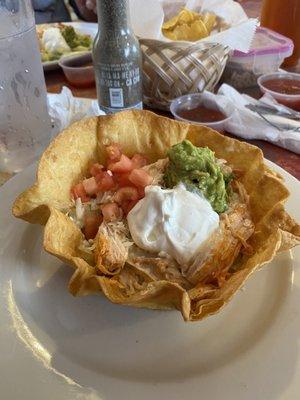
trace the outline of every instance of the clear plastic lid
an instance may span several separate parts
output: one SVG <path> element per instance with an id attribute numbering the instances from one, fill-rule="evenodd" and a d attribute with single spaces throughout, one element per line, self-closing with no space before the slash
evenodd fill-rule
<path id="1" fill-rule="evenodd" d="M 293 51 L 294 46 L 292 40 L 276 32 L 266 28 L 262 27 L 258 27 L 252 42 L 250 50 L 247 54 L 236 50 L 233 54 L 234 58 L 259 56 L 277 54 L 275 55 L 282 54 L 283 57 L 287 57 L 291 55 Z"/>

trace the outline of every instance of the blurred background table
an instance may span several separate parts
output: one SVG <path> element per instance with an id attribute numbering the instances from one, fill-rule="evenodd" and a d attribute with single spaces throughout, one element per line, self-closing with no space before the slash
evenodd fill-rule
<path id="1" fill-rule="evenodd" d="M 257 146 L 263 151 L 265 157 L 275 163 L 300 180 L 300 156 L 292 152 L 267 142 L 258 140 L 249 140 L 248 142 Z M 54 71 L 49 71 L 45 73 L 47 88 L 48 92 L 53 93 L 59 93 L 64 85 L 70 88 L 74 96 L 86 98 L 96 98 L 96 92 L 95 87 L 83 88 L 74 87 L 67 82 L 61 69 Z M 239 2 L 244 8 L 247 13 L 250 17 L 259 17 L 262 1 L 260 0 L 239 0 Z M 257 86 L 246 93 L 257 98 L 261 95 Z M 8 178 L 8 174 L 0 174 L 0 186 Z M 163 115 L 172 116 L 168 113 L 155 110 L 153 111 Z M 300 65 L 293 71 L 296 72 L 300 72 Z M 229 136 L 233 136 L 227 133 L 224 133 Z"/>
<path id="2" fill-rule="evenodd" d="M 300 156 L 292 152 L 267 142 L 259 140 L 249 140 L 248 142 L 257 146 L 263 151 L 265 158 L 269 159 L 280 166 L 295 177 L 300 180 Z M 95 87 L 87 88 L 82 88 L 74 87 L 67 82 L 61 70 L 51 71 L 46 73 L 46 83 L 48 92 L 53 93 L 59 93 L 64 85 L 70 88 L 74 96 L 86 98 L 96 98 L 96 91 Z M 257 86 L 257 88 L 250 89 L 247 93 L 254 97 L 258 98 L 261 95 Z M 171 114 L 157 110 L 151 110 L 153 111 L 166 116 L 171 116 Z M 227 135 L 233 137 L 231 134 L 225 133 Z"/>
<path id="3" fill-rule="evenodd" d="M 257 146 L 262 150 L 266 158 L 274 162 L 291 174 L 300 180 L 300 156 L 292 152 L 267 142 L 258 140 L 252 140 L 248 142 Z M 72 91 L 74 96 L 89 98 L 96 98 L 96 93 L 95 88 L 80 88 L 72 87 L 66 80 L 61 70 L 46 73 L 46 78 L 47 88 L 49 92 L 54 93 L 60 92 L 62 87 L 65 86 L 69 87 Z M 259 17 L 262 3 L 262 0 L 240 0 L 239 2 L 244 8 L 249 17 Z M 250 95 L 257 98 L 261 96 L 258 86 L 246 92 Z M 152 110 L 158 113 L 170 116 L 170 114 L 158 111 L 159 110 Z M 300 72 L 300 68 L 298 67 L 296 72 Z M 234 137 L 227 133 L 225 134 Z"/>

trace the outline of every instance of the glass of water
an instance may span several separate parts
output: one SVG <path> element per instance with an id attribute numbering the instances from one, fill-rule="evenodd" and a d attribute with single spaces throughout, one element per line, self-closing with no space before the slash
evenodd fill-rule
<path id="1" fill-rule="evenodd" d="M 47 108 L 47 95 L 37 36 L 35 26 L 31 0 L 0 0 L 0 171 L 16 173 L 31 163 L 37 158 L 48 143 L 51 135 L 51 123 Z"/>

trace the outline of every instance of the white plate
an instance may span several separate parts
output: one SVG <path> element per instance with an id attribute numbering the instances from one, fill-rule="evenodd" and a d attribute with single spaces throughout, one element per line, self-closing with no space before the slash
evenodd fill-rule
<path id="1" fill-rule="evenodd" d="M 75 30 L 82 34 L 87 34 L 89 35 L 94 39 L 97 33 L 98 29 L 98 24 L 96 23 L 83 22 L 77 21 L 79 22 L 65 22 L 62 24 L 73 26 Z M 54 60 L 56 61 L 51 61 L 43 62 L 43 67 L 45 71 L 55 70 L 55 69 L 59 68 L 58 61 L 60 60 Z M 51 24 L 48 25 L 51 26 Z"/>
<path id="2" fill-rule="evenodd" d="M 66 289 L 72 270 L 42 250 L 42 228 L 14 219 L 10 214 L 11 203 L 16 195 L 34 181 L 34 168 L 30 167 L 4 185 L 0 192 L 1 205 L 0 232 L 0 377 L 1 399 L 43 400 L 96 399 L 123 400 L 183 399 L 262 400 L 285 400 L 298 399 L 300 395 L 300 362 L 299 351 L 300 319 L 300 250 L 280 255 L 273 262 L 251 277 L 245 286 L 219 314 L 199 323 L 183 323 L 180 313 L 137 309 L 113 305 L 100 296 L 73 298 Z M 300 186 L 298 181 L 272 163 L 275 170 L 283 175 L 292 193 L 287 209 L 300 219 L 299 208 Z"/>

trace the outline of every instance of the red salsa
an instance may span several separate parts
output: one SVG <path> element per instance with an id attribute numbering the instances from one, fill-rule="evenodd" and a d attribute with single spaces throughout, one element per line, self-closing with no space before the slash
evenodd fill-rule
<path id="1" fill-rule="evenodd" d="M 225 119 L 226 119 L 226 115 L 220 111 L 219 110 L 211 109 L 207 108 L 203 106 L 196 106 L 198 107 L 192 109 L 186 110 L 181 110 L 177 111 L 177 114 L 182 118 L 197 122 L 205 123 L 209 123 L 221 121 Z"/>
<path id="2" fill-rule="evenodd" d="M 277 101 L 282 104 L 295 110 L 300 111 L 300 80 L 294 79 L 284 78 L 279 79 L 270 79 L 263 82 L 263 86 L 268 90 L 274 91 L 273 95 Z"/>
<path id="3" fill-rule="evenodd" d="M 81 67 L 92 67 L 93 66 L 93 62 L 91 60 L 90 62 L 86 62 L 81 64 Z"/>
<path id="4" fill-rule="evenodd" d="M 300 80 L 294 79 L 269 79 L 271 80 L 264 81 L 263 84 L 264 87 L 270 90 L 281 94 L 292 95 L 300 95 Z"/>
<path id="5" fill-rule="evenodd" d="M 93 66 L 93 62 L 91 61 L 87 61 L 75 60 L 74 61 L 70 60 L 67 64 L 68 67 L 78 68 L 87 67 L 91 67 Z"/>

